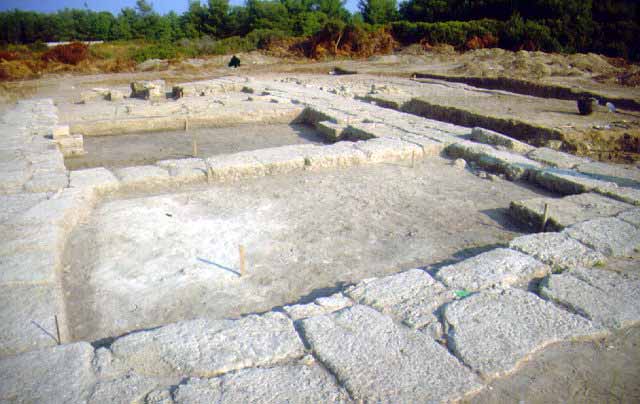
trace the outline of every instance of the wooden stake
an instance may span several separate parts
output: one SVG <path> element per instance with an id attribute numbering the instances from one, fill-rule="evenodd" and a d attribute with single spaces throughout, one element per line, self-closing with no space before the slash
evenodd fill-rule
<path id="1" fill-rule="evenodd" d="M 193 133 L 192 136 L 192 155 L 195 159 L 196 156 L 197 158 L 198 152 L 197 138 L 195 133 Z"/>
<path id="2" fill-rule="evenodd" d="M 415 168 L 415 151 L 412 151 L 411 164 L 411 168 Z"/>
<path id="3" fill-rule="evenodd" d="M 54 315 L 55 324 L 56 328 L 57 341 L 58 345 L 61 345 L 61 341 L 59 325 L 58 319 L 57 315 Z"/>
<path id="4" fill-rule="evenodd" d="M 545 203 L 543 218 L 543 219 L 540 232 L 544 232 L 545 230 L 548 219 L 549 207 L 547 203 Z"/>
<path id="5" fill-rule="evenodd" d="M 240 269 L 240 276 L 244 276 L 246 272 L 245 263 L 245 249 L 243 245 L 240 245 L 239 248 Z"/>

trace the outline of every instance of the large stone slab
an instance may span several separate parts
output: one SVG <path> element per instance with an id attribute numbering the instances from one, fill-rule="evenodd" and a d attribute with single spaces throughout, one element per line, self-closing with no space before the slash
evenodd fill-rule
<path id="1" fill-rule="evenodd" d="M 590 162 L 578 166 L 576 170 L 602 180 L 613 182 L 621 186 L 638 188 L 640 185 L 640 171 L 637 167 L 613 164 L 609 164 L 600 162 Z"/>
<path id="2" fill-rule="evenodd" d="M 55 316 L 58 316 L 61 336 L 62 341 L 66 340 L 67 334 L 63 303 L 61 293 L 54 285 L 6 285 L 0 287 L 0 335 L 0 357 L 57 345 L 57 337 Z"/>
<path id="3" fill-rule="evenodd" d="M 528 157 L 534 160 L 548 165 L 553 167 L 569 169 L 576 167 L 580 164 L 584 164 L 589 162 L 589 159 L 582 158 L 566 153 L 543 147 L 535 149 L 527 154 Z"/>
<path id="4" fill-rule="evenodd" d="M 581 266 L 589 267 L 605 263 L 606 257 L 602 254 L 586 246 L 562 233 L 553 233 L 539 233 L 518 237 L 510 242 L 509 247 L 529 255 L 549 265 L 555 270 L 565 270 Z"/>
<path id="5" fill-rule="evenodd" d="M 26 353 L 0 360 L 0 402 L 7 403 L 45 403 L 58 404 L 65 403 L 74 404 L 84 402 L 95 380 L 91 365 L 93 354 L 93 349 L 90 344 L 83 342 Z"/>
<path id="6" fill-rule="evenodd" d="M 597 218 L 614 216 L 627 210 L 633 209 L 634 206 L 593 193 L 567 196 L 559 199 L 551 198 L 536 198 L 527 200 L 510 202 L 510 215 L 536 229 L 540 229 L 544 216 L 545 204 L 548 204 L 548 219 L 546 230 L 560 230 L 577 223 Z"/>
<path id="7" fill-rule="evenodd" d="M 518 364 L 537 351 L 552 343 L 580 338 L 603 336 L 606 330 L 579 316 L 563 310 L 531 293 L 516 289 L 498 290 L 484 291 L 446 306 L 443 315 L 448 327 L 449 346 L 464 363 L 488 378 L 498 377 L 514 370 Z"/>
<path id="8" fill-rule="evenodd" d="M 353 301 L 352 301 L 341 293 L 337 293 L 330 296 L 318 298 L 313 303 L 292 305 L 284 306 L 283 309 L 294 321 L 305 318 L 317 316 L 337 311 L 349 306 L 353 305 Z"/>
<path id="9" fill-rule="evenodd" d="M 631 326 L 640 323 L 640 278 L 639 274 L 619 273 L 595 268 L 589 269 L 577 268 L 562 274 L 552 275 L 544 280 L 541 286 L 540 292 L 543 297 L 550 299 L 584 316 L 597 324 L 613 328 L 619 328 Z"/>
<path id="10" fill-rule="evenodd" d="M 99 381 L 94 387 L 88 400 L 89 404 L 101 404 L 138 403 L 142 402 L 148 393 L 158 387 L 159 382 L 153 378 L 139 375 L 134 372 L 130 372 L 122 376 L 113 379 L 103 380 Z"/>
<path id="11" fill-rule="evenodd" d="M 305 165 L 305 150 L 309 149 L 309 145 L 291 145 L 257 150 L 252 152 L 255 159 L 263 165 L 264 165 L 267 175 L 277 175 L 304 169 Z"/>
<path id="12" fill-rule="evenodd" d="M 303 356 L 304 349 L 291 321 L 284 314 L 272 312 L 261 316 L 250 316 L 237 320 L 209 320 L 201 319 L 173 324 L 150 331 L 137 332 L 116 340 L 111 347 L 114 356 L 141 375 L 165 375 L 211 377 L 231 371 L 249 367 L 271 365 Z"/>
<path id="13" fill-rule="evenodd" d="M 17 194 L 0 196 L 0 223 L 4 222 L 26 211 L 47 198 L 47 193 L 21 193 Z"/>
<path id="14" fill-rule="evenodd" d="M 640 227 L 640 209 L 635 209 L 633 210 L 627 211 L 622 213 L 617 216 L 618 218 L 634 225 L 637 227 Z"/>
<path id="15" fill-rule="evenodd" d="M 207 178 L 207 168 L 206 163 L 204 160 L 197 158 L 188 158 L 186 159 L 179 159 L 163 160 L 156 163 L 156 165 L 168 171 L 170 176 L 170 180 L 172 183 L 181 184 L 200 182 L 204 182 Z"/>
<path id="16" fill-rule="evenodd" d="M 640 254 L 640 230 L 631 224 L 616 218 L 601 218 L 577 224 L 565 230 L 567 235 L 600 252 L 608 256 L 621 257 L 628 257 Z"/>
<path id="17" fill-rule="evenodd" d="M 468 259 L 456 264 L 440 268 L 435 277 L 451 288 L 473 291 L 496 286 L 507 286 L 517 284 L 523 284 L 535 278 L 540 278 L 549 273 L 550 268 L 546 265 L 528 255 L 510 249 L 498 248 Z"/>
<path id="18" fill-rule="evenodd" d="M 54 245 L 50 249 L 46 250 L 22 251 L 0 256 L 0 284 L 18 284 L 22 283 L 33 284 L 53 284 L 56 280 L 56 274 L 61 268 L 61 257 L 57 249 Z"/>
<path id="19" fill-rule="evenodd" d="M 472 128 L 471 136 L 471 140 L 478 142 L 492 145 L 505 147 L 517 153 L 527 153 L 535 149 L 535 147 L 494 131 L 478 127 Z"/>
<path id="20" fill-rule="evenodd" d="M 217 181 L 235 181 L 243 178 L 258 177 L 266 175 L 267 171 L 265 165 L 256 159 L 255 155 L 251 152 L 241 152 L 232 154 L 218 155 L 211 157 L 206 160 L 211 179 Z"/>
<path id="21" fill-rule="evenodd" d="M 389 315 L 411 327 L 416 328 L 430 327 L 434 337 L 440 337 L 442 330 L 435 312 L 441 305 L 455 297 L 454 293 L 424 271 L 417 269 L 413 269 L 402 273 L 380 278 L 365 280 L 348 289 L 345 293 L 358 303 L 371 306 L 384 313 Z"/>
<path id="22" fill-rule="evenodd" d="M 103 167 L 74 171 L 70 171 L 70 188 L 89 188 L 101 194 L 116 191 L 119 187 L 120 183 L 113 173 Z"/>
<path id="23" fill-rule="evenodd" d="M 455 400 L 470 392 L 478 390 L 481 386 L 476 376 L 463 366 L 440 345 L 424 334 L 396 324 L 392 319 L 367 306 L 357 305 L 331 314 L 307 319 L 301 321 L 302 331 L 307 341 L 317 356 L 332 372 L 346 388 L 354 399 L 369 402 L 441 402 Z"/>
<path id="24" fill-rule="evenodd" d="M 599 188 L 608 188 L 616 185 L 610 182 L 596 179 L 572 170 L 558 169 L 549 168 L 551 169 L 538 170 L 530 176 L 529 180 L 551 191 L 566 195 L 570 195 L 593 191 Z"/>
<path id="25" fill-rule="evenodd" d="M 377 163 L 416 159 L 422 159 L 422 149 L 420 146 L 394 138 L 377 138 L 354 143 L 355 148 L 363 152 L 371 163 Z"/>
<path id="26" fill-rule="evenodd" d="M 268 368 L 255 368 L 243 370 L 214 379 L 191 379 L 186 383 L 179 386 L 175 393 L 175 404 L 200 403 L 266 403 L 270 402 L 287 403 L 344 403 L 351 402 L 348 395 L 339 387 L 334 379 L 315 362 L 310 365 L 300 364 Z"/>
<path id="27" fill-rule="evenodd" d="M 166 184 L 169 182 L 169 174 L 167 170 L 156 166 L 147 165 L 143 166 L 127 167 L 114 170 L 115 174 L 120 181 L 121 187 L 131 190 L 136 189 L 147 189 Z"/>
<path id="28" fill-rule="evenodd" d="M 355 148 L 353 142 L 342 141 L 327 146 L 308 148 L 305 149 L 305 169 L 312 169 L 339 168 L 347 168 L 356 165 L 361 165 L 367 163 L 367 156 L 361 151 Z"/>
<path id="29" fill-rule="evenodd" d="M 627 187 L 623 187 L 615 186 L 615 184 L 610 185 L 595 187 L 595 192 L 623 202 L 625 202 L 633 205 L 640 206 L 640 189 Z"/>

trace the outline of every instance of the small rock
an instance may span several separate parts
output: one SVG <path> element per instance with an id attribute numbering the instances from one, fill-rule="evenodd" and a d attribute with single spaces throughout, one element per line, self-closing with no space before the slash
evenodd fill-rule
<path id="1" fill-rule="evenodd" d="M 467 162 L 463 159 L 459 158 L 455 160 L 454 161 L 452 164 L 455 168 L 462 170 L 466 169 L 467 165 Z"/>

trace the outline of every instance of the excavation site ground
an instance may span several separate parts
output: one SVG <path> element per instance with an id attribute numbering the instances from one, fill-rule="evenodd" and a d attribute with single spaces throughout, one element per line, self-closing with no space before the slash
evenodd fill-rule
<path id="1" fill-rule="evenodd" d="M 172 71 L 48 78 L 9 87 L 0 122 L 0 402 L 96 402 L 185 403 L 214 402 L 637 402 L 640 398 L 640 172 L 636 141 L 640 124 L 640 94 L 636 88 L 608 85 L 569 74 L 565 88 L 556 76 L 527 83 L 464 75 L 459 66 L 424 60 L 418 65 L 388 60 L 298 65 L 258 65 L 233 71 L 215 66 L 196 72 Z M 599 104 L 589 116 L 578 115 L 576 99 L 586 93 L 617 104 L 616 113 Z"/>

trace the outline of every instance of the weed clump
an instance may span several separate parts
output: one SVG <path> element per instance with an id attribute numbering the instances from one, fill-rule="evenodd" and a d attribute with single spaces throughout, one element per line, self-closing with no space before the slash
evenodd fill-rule
<path id="1" fill-rule="evenodd" d="M 89 57 L 89 49 L 88 45 L 77 42 L 65 45 L 59 45 L 53 48 L 42 55 L 42 60 L 46 62 L 50 62 L 54 61 L 65 64 L 76 65 Z"/>

